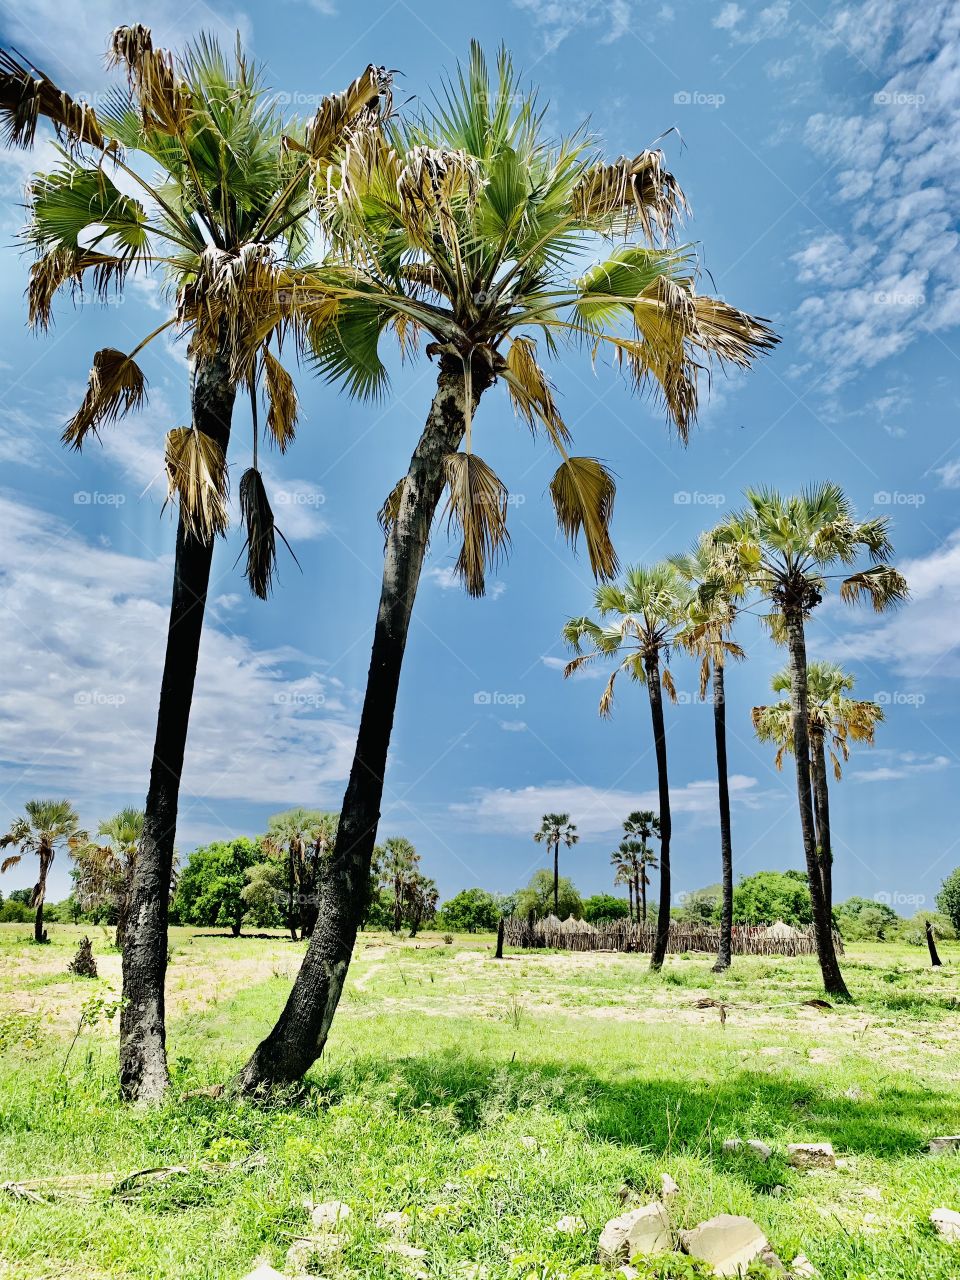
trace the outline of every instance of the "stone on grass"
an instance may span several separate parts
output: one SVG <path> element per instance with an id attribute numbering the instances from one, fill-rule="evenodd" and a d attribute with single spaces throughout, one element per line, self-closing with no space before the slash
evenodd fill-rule
<path id="1" fill-rule="evenodd" d="M 287 1280 L 284 1276 L 267 1263 L 262 1263 L 242 1279 L 245 1280 Z"/>
<path id="2" fill-rule="evenodd" d="M 938 1208 L 931 1212 L 930 1219 L 935 1229 L 942 1238 L 951 1243 L 960 1243 L 960 1212 L 946 1208 Z"/>
<path id="3" fill-rule="evenodd" d="M 295 1239 L 288 1249 L 285 1263 L 287 1270 L 295 1276 L 302 1276 L 309 1273 L 311 1262 L 317 1258 L 327 1257 L 338 1252 L 344 1246 L 344 1238 L 336 1233 L 328 1231 L 315 1237 L 303 1237 Z"/>
<path id="4" fill-rule="evenodd" d="M 321 1231 L 332 1232 L 336 1231 L 341 1223 L 351 1216 L 350 1206 L 341 1201 L 333 1200 L 310 1206 L 311 1220 L 313 1227 Z"/>
<path id="5" fill-rule="evenodd" d="M 669 1173 L 663 1173 L 661 1176 L 661 1195 L 664 1200 L 669 1199 L 679 1193 L 679 1187 L 677 1183 Z"/>
<path id="6" fill-rule="evenodd" d="M 936 1138 L 929 1139 L 928 1148 L 931 1154 L 939 1154 L 947 1152 L 960 1150 L 960 1135 L 934 1137 Z"/>
<path id="7" fill-rule="evenodd" d="M 379 1215 L 375 1224 L 381 1229 L 390 1230 L 397 1234 L 403 1234 L 409 1229 L 410 1221 L 409 1214 L 405 1211 L 388 1211 Z"/>
<path id="8" fill-rule="evenodd" d="M 741 1150 L 745 1147 L 761 1160 L 767 1161 L 771 1158 L 773 1153 L 772 1148 L 760 1140 L 752 1139 L 745 1142 L 739 1138 L 732 1138 L 724 1141 L 723 1146 L 724 1151 L 733 1153 Z"/>
<path id="9" fill-rule="evenodd" d="M 386 1252 L 412 1260 L 421 1260 L 427 1256 L 427 1250 L 425 1249 L 413 1246 L 406 1242 L 393 1240 L 387 1242 L 382 1245 L 382 1249 Z"/>
<path id="10" fill-rule="evenodd" d="M 573 1236 L 582 1234 L 587 1231 L 587 1223 L 580 1215 L 565 1215 L 558 1220 L 554 1225 L 552 1229 L 554 1233 Z"/>
<path id="11" fill-rule="evenodd" d="M 836 1167 L 836 1159 L 832 1145 L 828 1143 L 795 1143 L 788 1146 L 788 1157 L 790 1165 L 802 1169 L 831 1169 Z"/>
<path id="12" fill-rule="evenodd" d="M 717 1276 L 736 1276 L 745 1271 L 751 1262 L 769 1248 L 769 1242 L 761 1229 L 748 1217 L 722 1214 L 698 1225 L 691 1231 L 682 1233 L 681 1241 L 684 1251 L 693 1257 L 711 1264 Z"/>
<path id="13" fill-rule="evenodd" d="M 520 1136 L 519 1142 L 522 1147 L 531 1150 L 539 1149 L 540 1145 L 537 1138 L 529 1135 Z"/>
<path id="14" fill-rule="evenodd" d="M 654 1254 L 672 1250 L 672 1240 L 669 1220 L 665 1206 L 659 1202 L 654 1202 L 627 1212 L 608 1221 L 602 1231 L 599 1242 L 600 1260 L 610 1265 L 629 1260 L 637 1254 Z"/>
<path id="15" fill-rule="evenodd" d="M 816 1269 L 806 1256 L 802 1253 L 796 1256 L 791 1264 L 791 1274 L 799 1280 L 814 1280 L 818 1275 Z"/>

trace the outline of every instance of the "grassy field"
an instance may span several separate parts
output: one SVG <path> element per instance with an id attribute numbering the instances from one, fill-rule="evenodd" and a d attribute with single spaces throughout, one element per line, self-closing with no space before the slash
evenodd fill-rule
<path id="1" fill-rule="evenodd" d="M 287 1248 L 308 1227 L 306 1200 L 344 1200 L 352 1209 L 341 1250 L 309 1264 L 313 1275 L 335 1277 L 567 1278 L 593 1276 L 602 1223 L 621 1211 L 621 1187 L 651 1199 L 668 1172 L 680 1186 L 671 1211 L 679 1228 L 724 1211 L 751 1215 L 786 1261 L 804 1251 L 825 1280 L 957 1280 L 960 1246 L 940 1242 L 927 1221 L 936 1206 L 960 1207 L 960 1155 L 926 1156 L 927 1138 L 960 1130 L 960 947 L 944 945 L 944 969 L 932 971 L 922 950 L 881 945 L 852 948 L 844 964 L 857 1004 L 820 1011 L 803 1003 L 819 993 L 815 966 L 802 960 L 738 959 L 728 976 L 712 976 L 707 956 L 671 957 L 661 978 L 651 978 L 641 956 L 526 954 L 495 962 L 490 938 L 362 936 L 329 1051 L 298 1096 L 264 1107 L 187 1094 L 228 1078 L 272 1023 L 299 963 L 304 944 L 176 929 L 172 938 L 169 1044 L 175 1087 L 167 1106 L 142 1112 L 116 1102 L 115 1009 L 120 961 L 102 930 L 94 937 L 100 980 L 68 978 L 65 967 L 83 930 L 55 924 L 50 947 L 31 946 L 27 926 L 0 926 L 0 1181 L 182 1164 L 188 1171 L 124 1195 L 89 1187 L 34 1202 L 0 1191 L 0 1276 L 26 1280 L 172 1277 L 239 1280 L 261 1259 L 283 1270 Z M 829 1140 L 841 1159 L 837 1170 L 804 1174 L 785 1164 L 785 1144 Z M 721 1150 L 724 1138 L 764 1139 L 776 1151 L 769 1163 Z M 400 1240 L 378 1217 L 408 1209 L 410 1227 Z M 567 1236 L 550 1228 L 568 1213 L 585 1219 L 586 1232 Z M 727 1021 L 695 1004 L 705 995 L 724 1001 Z M 70 1050 L 84 1007 L 89 1021 Z M 650 1276 L 689 1274 L 661 1268 Z"/>

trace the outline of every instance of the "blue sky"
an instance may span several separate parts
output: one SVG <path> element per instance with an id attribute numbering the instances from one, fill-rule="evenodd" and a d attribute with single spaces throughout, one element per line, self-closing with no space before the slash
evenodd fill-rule
<path id="1" fill-rule="evenodd" d="M 694 209 L 688 235 L 699 243 L 707 288 L 774 322 L 784 342 L 754 373 L 717 380 L 687 449 L 674 441 L 653 405 L 633 399 L 616 373 L 570 353 L 551 370 L 580 450 L 606 458 L 619 477 L 614 542 L 628 564 L 682 550 L 752 483 L 791 489 L 827 477 L 843 485 L 862 513 L 891 514 L 898 561 L 914 589 L 911 604 L 884 620 L 828 601 L 811 628 L 812 652 L 850 664 L 860 694 L 886 703 L 876 748 L 857 750 L 833 796 L 837 896 L 882 894 L 910 915 L 960 860 L 955 818 L 960 614 L 960 434 L 957 429 L 960 269 L 956 216 L 960 169 L 960 38 L 951 4 L 869 0 L 862 4 L 492 0 L 482 6 L 294 0 L 222 6 L 143 0 L 136 15 L 172 47 L 205 27 L 229 40 L 237 27 L 292 111 L 310 112 L 317 95 L 341 88 L 371 61 L 398 69 L 397 102 L 425 95 L 478 37 L 490 51 L 504 40 L 550 104 L 547 122 L 559 134 L 589 118 L 611 157 L 660 142 Z M 25 263 L 14 244 L 25 177 L 50 157 L 42 145 L 33 156 L 1 154 L 0 395 L 0 820 L 5 826 L 32 795 L 69 795 L 89 825 L 145 794 L 166 621 L 175 524 L 162 512 L 162 435 L 188 418 L 183 350 L 170 343 L 147 354 L 150 406 L 77 457 L 61 450 L 58 434 L 80 399 L 94 350 L 132 344 L 158 322 L 156 288 L 143 281 L 116 305 L 75 309 L 67 298 L 49 335 L 25 331 Z M 628 810 L 655 804 L 656 774 L 643 690 L 622 688 L 612 723 L 597 719 L 598 679 L 562 680 L 561 625 L 590 604 L 591 574 L 557 534 L 545 492 L 553 462 L 514 419 L 504 391 L 495 387 L 480 406 L 475 440 L 511 489 L 512 555 L 480 602 L 468 599 L 450 578 L 455 552 L 438 529 L 416 606 L 386 787 L 381 835 L 409 835 L 445 896 L 475 883 L 508 892 L 543 862 L 530 836 L 544 810 L 568 809 L 583 837 L 563 866 L 586 893 L 610 889 L 609 853 Z M 381 406 L 355 404 L 301 372 L 302 429 L 291 451 L 267 464 L 277 517 L 304 570 L 285 560 L 270 603 L 250 599 L 237 568 L 238 535 L 218 548 L 183 787 L 179 847 L 262 829 L 269 814 L 296 803 L 337 809 L 349 763 L 379 590 L 382 540 L 374 514 L 405 467 L 430 401 L 433 368 L 424 360 L 393 369 L 391 393 Z M 802 865 L 791 779 L 752 738 L 749 713 L 784 660 L 749 618 L 738 636 L 750 657 L 728 676 L 736 872 Z M 718 856 L 711 710 L 697 702 L 693 664 L 674 662 L 680 705 L 667 708 L 678 892 L 716 881 Z M 110 29 L 131 14 L 112 0 L 76 5 L 0 3 L 2 35 L 75 93 L 92 97 L 109 83 L 101 59 Z M 233 470 L 243 468 L 248 427 L 238 410 Z M 68 891 L 68 864 L 59 859 L 51 896 Z M 20 870 L 4 877 L 3 891 L 29 881 Z"/>

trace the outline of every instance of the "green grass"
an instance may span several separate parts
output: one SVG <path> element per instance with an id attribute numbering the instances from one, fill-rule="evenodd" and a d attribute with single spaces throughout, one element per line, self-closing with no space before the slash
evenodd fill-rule
<path id="1" fill-rule="evenodd" d="M 123 1199 L 104 1192 L 37 1205 L 0 1194 L 0 1276 L 30 1279 L 114 1277 L 240 1278 L 262 1257 L 282 1270 L 288 1245 L 308 1224 L 304 1198 L 345 1200 L 353 1208 L 343 1252 L 313 1265 L 317 1276 L 465 1277 L 464 1264 L 482 1263 L 490 1280 L 531 1275 L 547 1280 L 595 1265 L 598 1231 L 620 1208 L 621 1185 L 652 1199 L 666 1171 L 681 1185 L 671 1213 L 679 1228 L 724 1211 L 755 1218 L 785 1261 L 804 1251 L 826 1280 L 957 1280 L 960 1248 L 939 1241 L 928 1225 L 931 1208 L 960 1206 L 960 1157 L 923 1154 L 929 1136 L 960 1131 L 959 948 L 945 947 L 943 971 L 930 971 L 922 951 L 904 947 L 858 947 L 844 962 L 857 1005 L 818 1013 L 802 1003 L 819 992 L 815 967 L 807 960 L 738 959 L 728 976 L 710 975 L 708 956 L 671 957 L 661 979 L 648 975 L 643 957 L 524 954 L 496 963 L 488 938 L 362 938 L 329 1050 L 299 1095 L 266 1107 L 183 1094 L 229 1077 L 277 1015 L 302 952 L 300 944 L 174 932 L 169 1040 L 175 1087 L 169 1104 L 147 1111 L 116 1101 L 114 1025 L 105 1020 L 82 1032 L 65 1071 L 61 1069 L 83 1002 L 119 988 L 119 960 L 101 934 L 93 939 L 103 979 L 84 982 L 64 975 L 81 930 L 54 925 L 52 947 L 31 947 L 25 926 L 0 928 L 0 1181 L 181 1163 L 192 1171 Z M 783 1161 L 786 1142 L 832 1141 L 844 1167 L 827 1173 L 801 1174 Z M 416 1262 L 390 1252 L 380 1213 L 410 1209 L 409 1243 L 427 1252 Z M 721 1151 L 728 1136 L 764 1139 L 777 1153 L 769 1164 Z M 549 1229 L 564 1214 L 581 1214 L 590 1228 L 582 1237 L 559 1236 Z M 728 1020 L 694 1006 L 702 994 L 724 1001 Z M 209 1171 L 197 1166 L 249 1157 L 246 1167 Z"/>

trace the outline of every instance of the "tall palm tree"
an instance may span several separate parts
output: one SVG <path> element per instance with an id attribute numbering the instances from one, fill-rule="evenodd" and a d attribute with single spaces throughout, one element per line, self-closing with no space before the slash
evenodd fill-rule
<path id="1" fill-rule="evenodd" d="M 30 187 L 25 241 L 35 255 L 28 292 L 30 322 L 42 329 L 50 324 L 54 295 L 65 286 L 104 300 L 137 272 L 155 277 L 171 301 L 168 318 L 129 351 L 107 348 L 95 353 L 85 400 L 64 431 L 64 442 L 78 449 L 101 428 L 145 403 L 147 382 L 134 357 L 168 329 L 189 341 L 191 424 L 171 429 L 166 438 L 167 487 L 179 506 L 172 597 L 142 844 L 134 876 L 124 956 L 120 1075 L 128 1098 L 157 1099 L 167 1087 L 164 1005 L 168 889 L 173 859 L 180 782 L 215 538 L 228 524 L 226 459 L 237 389 L 249 391 L 254 428 L 254 465 L 240 477 L 240 509 L 246 528 L 247 574 L 253 593 L 265 599 L 274 573 L 277 532 L 257 461 L 257 387 L 266 400 L 266 433 L 282 451 L 295 433 L 298 403 L 292 377 L 281 361 L 284 340 L 302 350 L 308 326 L 332 322 L 338 301 L 303 264 L 310 241 L 308 218 L 331 165 L 379 128 L 379 106 L 389 80 L 372 66 L 343 93 L 323 100 L 309 122 L 286 122 L 238 44 L 232 62 L 203 34 L 178 57 L 154 46 L 149 29 L 138 25 L 117 28 L 110 39 L 109 61 L 126 72 L 127 88 L 106 94 L 96 110 L 61 91 L 45 74 L 0 51 L 0 120 L 7 143 L 30 147 L 42 116 L 68 144 L 56 170 L 36 175 Z M 111 175 L 118 171 L 137 196 L 122 192 Z M 160 168 L 155 181 L 141 174 Z"/>
<path id="2" fill-rule="evenodd" d="M 638 566 L 627 569 L 622 585 L 603 584 L 595 590 L 595 606 L 601 621 L 586 616 L 570 619 L 562 634 L 577 655 L 567 665 L 563 674 L 568 677 L 586 664 L 612 657 L 616 664 L 600 700 L 600 715 L 607 718 L 612 712 L 615 680 L 621 672 L 646 685 L 653 729 L 658 779 L 660 842 L 660 889 L 656 937 L 651 956 L 651 970 L 661 970 L 669 940 L 671 893 L 670 843 L 672 830 L 667 758 L 661 687 L 676 701 L 675 689 L 668 667 L 670 651 L 685 621 L 691 598 L 691 590 L 673 563 L 665 560 L 650 567 Z"/>
<path id="3" fill-rule="evenodd" d="M 579 840 L 575 823 L 571 823 L 569 813 L 551 813 L 543 816 L 540 829 L 532 835 L 535 842 L 545 844 L 553 851 L 553 882 L 554 914 L 559 914 L 559 849 L 561 842 L 569 849 Z"/>
<path id="4" fill-rule="evenodd" d="M 825 992 L 843 999 L 850 999 L 837 958 L 818 854 L 809 762 L 810 758 L 807 664 L 805 624 L 832 582 L 839 579 L 841 601 L 854 604 L 866 595 L 879 613 L 907 598 L 906 579 L 886 562 L 892 551 L 886 517 L 857 522 L 852 505 L 838 485 L 826 482 L 786 498 L 774 490 L 747 490 L 745 509 L 723 521 L 713 533 L 718 547 L 735 561 L 746 586 L 755 588 L 770 606 L 767 622 L 775 638 L 788 644 L 791 718 L 802 839 L 809 880 L 815 938 Z M 866 557 L 866 567 L 858 570 L 853 567 Z"/>
<path id="5" fill-rule="evenodd" d="M 66 846 L 79 828 L 79 818 L 68 800 L 33 800 L 25 802 L 24 816 L 16 819 L 6 834 L 0 837 L 0 849 L 16 846 L 20 852 L 6 856 L 0 864 L 0 874 L 21 863 L 24 854 L 35 854 L 39 860 L 38 878 L 32 892 L 30 906 L 35 908 L 34 941 L 39 944 L 49 941 L 43 926 L 43 913 L 48 875 L 58 847 Z"/>
<path id="6" fill-rule="evenodd" d="M 84 911 L 95 911 L 109 905 L 116 913 L 115 946 L 122 948 L 129 915 L 130 890 L 144 823 L 144 811 L 129 806 L 99 824 L 96 835 L 107 839 L 103 844 L 92 838 L 85 832 L 76 833 L 70 840 L 70 854 L 74 861 L 74 894 Z"/>
<path id="7" fill-rule="evenodd" d="M 635 837 L 640 843 L 640 849 L 635 853 L 636 873 L 636 889 L 639 896 L 637 901 L 642 907 L 642 918 L 645 923 L 647 916 L 646 891 L 650 884 L 650 879 L 645 868 L 657 869 L 659 864 L 650 844 L 652 838 L 661 839 L 661 829 L 659 817 L 652 810 L 632 811 L 622 825 L 627 838 Z"/>
<path id="8" fill-rule="evenodd" d="M 732 959 L 733 873 L 732 835 L 726 734 L 725 668 L 728 660 L 745 658 L 744 650 L 729 638 L 744 592 L 741 576 L 731 571 L 710 533 L 704 533 L 692 551 L 673 560 L 679 571 L 694 590 L 690 605 L 688 622 L 678 635 L 678 642 L 692 654 L 700 658 L 700 699 L 704 699 L 711 682 L 717 768 L 721 845 L 721 917 L 718 953 L 713 972 L 722 972 L 730 966 Z"/>
<path id="9" fill-rule="evenodd" d="M 404 908 L 419 867 L 420 857 L 411 841 L 403 837 L 392 837 L 376 848 L 376 856 L 380 869 L 383 884 L 393 892 L 393 931 L 398 934 L 402 927 Z"/>
<path id="10" fill-rule="evenodd" d="M 341 306 L 338 325 L 317 326 L 314 348 L 319 371 L 360 397 L 380 396 L 388 384 L 380 343 L 390 333 L 409 356 L 426 337 L 425 355 L 438 360 L 436 392 L 406 474 L 391 491 L 380 514 L 386 537 L 383 578 L 367 688 L 324 908 L 317 932 L 279 1022 L 241 1073 L 237 1086 L 250 1092 L 299 1077 L 323 1050 L 352 953 L 375 835 L 404 650 L 428 537 L 445 488 L 447 528 L 462 537 L 456 568 L 471 595 L 483 594 L 486 570 L 508 548 L 506 485 L 474 450 L 473 418 L 481 398 L 497 379 L 505 385 L 521 421 L 534 432 L 543 431 L 561 460 L 549 487 L 559 525 L 572 543 L 582 534 L 594 574 L 601 580 L 616 574 L 617 562 L 609 531 L 615 488 L 610 472 L 596 459 L 570 455 L 571 438 L 538 354 L 538 337 L 548 357 L 587 344 L 625 370 L 635 388 L 655 391 L 684 438 L 696 416 L 698 367 L 712 357 L 746 367 L 777 340 L 766 323 L 696 290 L 693 253 L 668 245 L 673 226 L 686 203 L 659 150 L 605 164 L 593 139 L 582 132 L 553 144 L 543 136 L 543 112 L 533 93 L 524 93 L 507 52 L 501 52 L 493 83 L 481 50 L 474 44 L 469 61 L 433 107 L 400 121 L 344 164 L 330 203 L 331 252 L 325 278 L 366 293 Z M 582 261 L 607 239 L 609 255 L 584 271 Z"/>
<path id="11" fill-rule="evenodd" d="M 833 853 L 831 837 L 827 759 L 829 755 L 836 781 L 842 778 L 842 761 L 849 760 L 849 742 L 854 741 L 874 745 L 876 725 L 884 719 L 883 709 L 873 701 L 853 699 L 845 696 L 854 689 L 855 678 L 836 663 L 820 661 L 809 663 L 807 670 L 807 698 L 810 757 L 809 765 L 813 797 L 815 835 L 823 892 L 827 910 L 832 914 L 833 897 L 832 880 Z M 784 753 L 793 751 L 791 702 L 787 699 L 771 705 L 755 707 L 751 713 L 757 738 L 777 744 L 776 767 L 781 769 Z M 771 685 L 774 692 L 789 693 L 791 685 L 789 667 L 773 676 Z"/>

